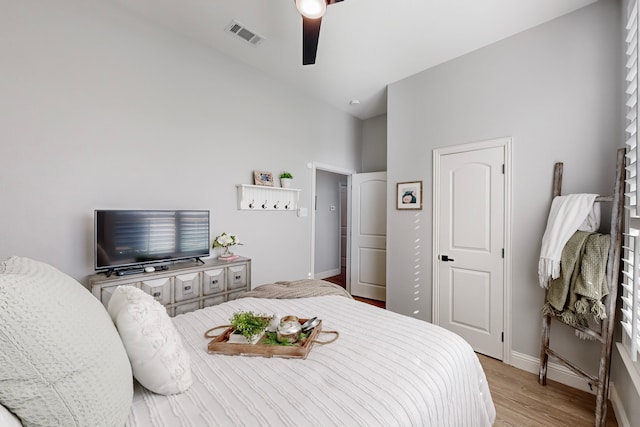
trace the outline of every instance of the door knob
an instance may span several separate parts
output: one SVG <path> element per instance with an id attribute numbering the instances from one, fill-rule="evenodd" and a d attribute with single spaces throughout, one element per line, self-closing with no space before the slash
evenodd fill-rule
<path id="1" fill-rule="evenodd" d="M 451 258 L 450 258 L 446 255 L 440 255 L 440 260 L 443 261 L 448 262 L 452 262 L 455 260 Z"/>

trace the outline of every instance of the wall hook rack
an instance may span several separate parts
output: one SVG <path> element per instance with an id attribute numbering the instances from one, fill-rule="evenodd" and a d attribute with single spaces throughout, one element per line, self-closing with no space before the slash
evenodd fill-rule
<path id="1" fill-rule="evenodd" d="M 297 210 L 299 202 L 300 189 L 277 187 L 262 186 L 243 184 L 237 184 L 238 210 L 256 210 L 255 200 L 265 201 L 259 206 L 265 211 L 293 211 Z"/>

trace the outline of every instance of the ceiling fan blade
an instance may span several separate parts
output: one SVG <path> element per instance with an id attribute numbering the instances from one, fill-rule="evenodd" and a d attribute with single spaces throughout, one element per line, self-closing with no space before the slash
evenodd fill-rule
<path id="1" fill-rule="evenodd" d="M 316 55 L 322 18 L 314 19 L 310 19 L 303 16 L 302 18 L 303 22 L 303 65 L 315 64 Z"/>

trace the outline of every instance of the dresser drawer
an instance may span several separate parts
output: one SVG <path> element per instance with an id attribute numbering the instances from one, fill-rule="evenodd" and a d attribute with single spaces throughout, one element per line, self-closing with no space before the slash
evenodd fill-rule
<path id="1" fill-rule="evenodd" d="M 218 293 L 225 291 L 225 269 L 223 268 L 218 269 L 208 270 L 203 272 L 203 283 L 204 281 L 203 294 L 206 295 L 210 295 Z"/>
<path id="2" fill-rule="evenodd" d="M 240 265 L 236 266 L 231 266 L 227 268 L 227 289 L 229 290 L 242 288 L 244 290 L 247 286 L 247 270 L 246 265 Z"/>
<path id="3" fill-rule="evenodd" d="M 174 279 L 174 302 L 177 303 L 187 300 L 199 297 L 200 295 L 200 274 L 196 272 L 193 273 L 177 275 Z"/>
<path id="4" fill-rule="evenodd" d="M 145 292 L 149 294 L 157 301 L 163 305 L 168 305 L 171 301 L 171 276 L 166 278 L 155 279 L 142 281 L 140 288 Z"/>

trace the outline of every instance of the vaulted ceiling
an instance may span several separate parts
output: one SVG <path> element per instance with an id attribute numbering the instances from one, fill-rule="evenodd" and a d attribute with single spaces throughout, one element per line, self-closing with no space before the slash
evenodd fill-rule
<path id="1" fill-rule="evenodd" d="M 329 6 L 322 20 L 316 63 L 312 65 L 302 66 L 302 20 L 292 0 L 114 0 L 147 19 L 238 60 L 356 117 L 366 119 L 386 112 L 386 86 L 437 64 L 447 61 L 595 2 L 595 0 L 346 0 Z M 233 20 L 264 39 L 255 46 L 225 31 Z"/>

